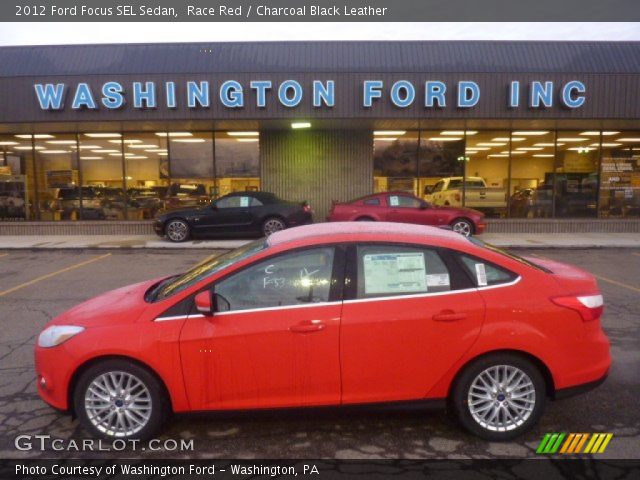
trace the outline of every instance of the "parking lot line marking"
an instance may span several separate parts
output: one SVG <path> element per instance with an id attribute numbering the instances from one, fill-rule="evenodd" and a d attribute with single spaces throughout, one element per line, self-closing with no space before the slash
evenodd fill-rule
<path id="1" fill-rule="evenodd" d="M 111 256 L 111 253 L 106 253 L 108 254 L 101 255 L 70 266 L 41 276 L 29 281 L 16 286 L 4 291 L 0 292 L 0 297 L 4 296 L 8 294 L 52 277 L 86 265 L 97 261 L 105 258 Z"/>
<path id="2" fill-rule="evenodd" d="M 640 288 L 629 285 L 609 278 L 600 276 L 598 275 L 594 275 L 596 278 L 605 282 L 618 286 L 640 293 Z"/>

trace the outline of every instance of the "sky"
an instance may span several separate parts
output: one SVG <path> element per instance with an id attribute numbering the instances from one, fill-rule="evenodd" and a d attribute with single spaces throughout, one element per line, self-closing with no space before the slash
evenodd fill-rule
<path id="1" fill-rule="evenodd" d="M 447 23 L 297 23 L 68 23 L 0 23 L 0 45 L 26 45 L 94 43 L 187 42 L 296 40 L 598 40 L 640 40 L 640 23 L 562 23 L 558 22 L 540 23 L 527 22 L 515 23 L 469 22 Z"/>

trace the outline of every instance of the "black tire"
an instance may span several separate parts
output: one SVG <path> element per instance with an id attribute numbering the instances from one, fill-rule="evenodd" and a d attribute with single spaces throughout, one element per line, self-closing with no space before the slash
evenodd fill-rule
<path id="1" fill-rule="evenodd" d="M 185 241 L 190 238 L 190 228 L 186 221 L 182 219 L 171 219 L 166 222 L 165 228 L 165 234 L 169 240 L 176 243 L 180 243 Z"/>
<path id="2" fill-rule="evenodd" d="M 465 218 L 457 218 L 452 221 L 450 225 L 453 231 L 462 235 L 466 237 L 469 237 L 473 235 L 475 231 L 474 224 L 469 220 Z"/>
<path id="3" fill-rule="evenodd" d="M 113 439 L 117 438 L 146 440 L 153 437 L 162 429 L 170 411 L 169 402 L 165 389 L 158 379 L 147 369 L 133 362 L 122 359 L 108 359 L 95 364 L 82 373 L 76 384 L 73 394 L 73 399 L 75 411 L 83 427 L 94 437 Z M 132 433 L 107 431 L 104 426 L 97 426 L 92 422 L 87 411 L 89 401 L 85 398 L 89 393 L 89 386 L 104 375 L 111 372 L 128 374 L 136 378 L 146 387 L 151 406 L 148 418 L 143 426 L 134 432 L 135 428 L 130 429 Z M 115 405 L 116 399 L 110 410 L 116 410 Z"/>
<path id="4" fill-rule="evenodd" d="M 509 353 L 496 353 L 482 357 L 469 365 L 464 369 L 454 383 L 450 399 L 453 408 L 453 412 L 462 426 L 470 432 L 482 438 L 492 441 L 506 441 L 519 436 L 537 423 L 543 412 L 546 401 L 546 386 L 543 376 L 537 367 L 525 357 Z M 533 389 L 533 397 L 530 393 L 525 399 L 511 397 L 513 390 L 497 391 L 494 398 L 474 400 L 479 411 L 488 406 L 487 416 L 493 415 L 494 408 L 504 413 L 498 413 L 498 424 L 485 422 L 484 426 L 478 418 L 482 419 L 483 412 L 474 414 L 471 410 L 470 397 L 476 398 L 483 393 L 474 384 L 477 378 L 491 369 L 509 367 L 525 374 L 527 378 L 523 380 L 524 384 L 530 383 L 531 387 L 515 389 L 520 395 Z M 532 406 L 531 411 L 515 418 L 515 422 L 508 420 L 504 411 L 511 408 L 512 402 L 521 407 L 527 405 Z M 505 376 L 509 371 L 503 368 L 502 371 Z M 504 421 L 501 427 L 499 423 L 501 417 Z M 518 378 L 518 372 L 514 378 Z"/>
<path id="5" fill-rule="evenodd" d="M 267 237 L 276 232 L 287 228 L 287 224 L 282 218 L 274 216 L 266 218 L 263 222 L 261 227 L 263 235 Z"/>

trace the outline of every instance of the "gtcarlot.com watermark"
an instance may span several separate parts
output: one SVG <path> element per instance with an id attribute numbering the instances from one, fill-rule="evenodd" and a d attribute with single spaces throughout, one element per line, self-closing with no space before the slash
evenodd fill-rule
<path id="1" fill-rule="evenodd" d="M 56 438 L 49 435 L 20 435 L 15 438 L 14 443 L 16 449 L 22 451 L 61 451 L 84 452 L 108 452 L 131 451 L 194 451 L 194 440 L 178 439 L 152 439 L 144 442 L 134 439 L 115 439 L 111 440 L 91 439 L 83 439 L 77 440 Z"/>

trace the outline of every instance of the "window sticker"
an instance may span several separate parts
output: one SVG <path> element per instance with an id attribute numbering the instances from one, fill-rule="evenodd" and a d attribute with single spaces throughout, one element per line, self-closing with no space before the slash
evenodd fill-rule
<path id="1" fill-rule="evenodd" d="M 240 199 L 240 207 L 249 207 L 250 202 L 250 198 L 246 196 L 241 196 Z"/>
<path id="2" fill-rule="evenodd" d="M 423 251 L 402 253 L 368 254 L 363 257 L 365 294 L 426 292 L 427 288 L 425 264 Z"/>
<path id="3" fill-rule="evenodd" d="M 389 198 L 389 202 L 390 206 L 398 206 L 399 204 L 399 197 L 397 196 L 390 196 Z"/>
<path id="4" fill-rule="evenodd" d="M 426 281 L 427 287 L 450 287 L 450 281 L 449 274 L 444 274 L 434 274 L 426 275 Z"/>
<path id="5" fill-rule="evenodd" d="M 485 267 L 486 266 L 482 263 L 476 263 L 475 266 L 477 280 L 478 286 L 486 286 L 488 285 L 487 281 L 487 277 Z"/>

